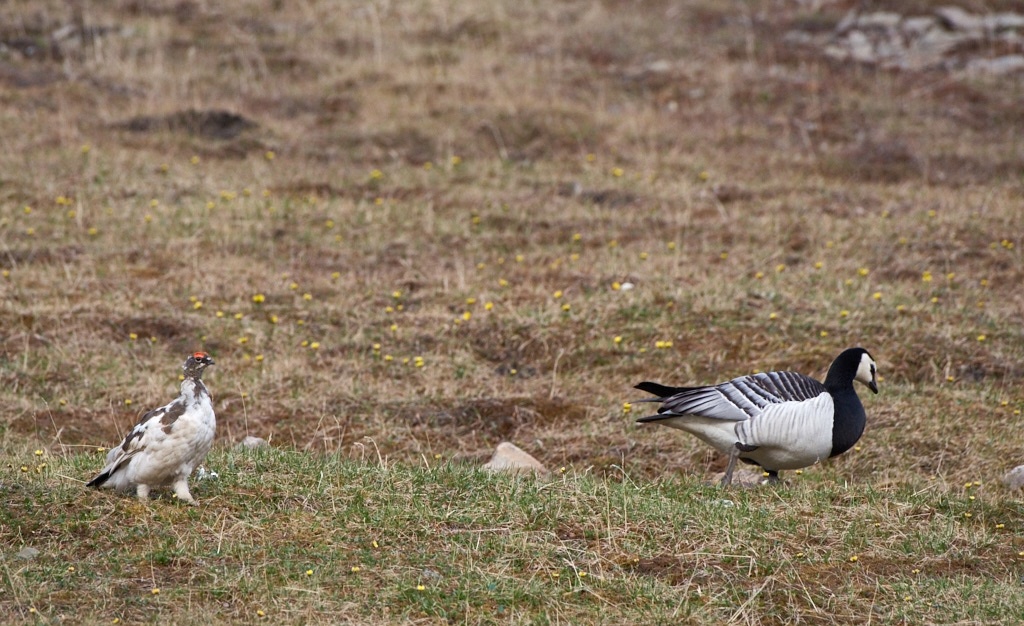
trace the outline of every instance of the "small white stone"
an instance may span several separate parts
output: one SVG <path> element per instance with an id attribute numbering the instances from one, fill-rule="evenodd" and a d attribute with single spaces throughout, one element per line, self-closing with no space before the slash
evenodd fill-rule
<path id="1" fill-rule="evenodd" d="M 889 12 L 875 12 L 860 16 L 857 22 L 857 26 L 861 28 L 875 28 L 887 30 L 895 28 L 900 22 L 902 18 L 900 14 Z"/>
<path id="2" fill-rule="evenodd" d="M 858 13 L 856 9 L 854 9 L 847 12 L 847 13 L 836 26 L 836 33 L 843 34 L 855 25 L 858 20 Z"/>
<path id="3" fill-rule="evenodd" d="M 632 290 L 635 286 L 633 283 L 629 282 L 625 282 L 620 285 L 620 290 L 625 291 Z"/>
<path id="4" fill-rule="evenodd" d="M 529 454 L 510 442 L 502 442 L 497 447 L 495 452 L 490 461 L 482 467 L 492 472 L 507 472 L 516 474 L 533 472 L 539 475 L 547 475 L 548 471 L 542 464 Z"/>
<path id="5" fill-rule="evenodd" d="M 645 70 L 650 73 L 657 74 L 662 74 L 670 72 L 673 68 L 671 63 L 668 60 L 660 59 L 649 63 L 645 66 Z"/>
<path id="6" fill-rule="evenodd" d="M 797 30 L 790 30 L 783 35 L 783 42 L 794 45 L 810 46 L 815 44 L 816 42 L 814 35 L 805 31 Z"/>
<path id="7" fill-rule="evenodd" d="M 251 435 L 246 437 L 236 446 L 242 448 L 249 449 L 265 447 L 269 447 L 269 442 L 263 438 L 252 436 Z"/>
<path id="8" fill-rule="evenodd" d="M 1024 465 L 1020 465 L 1009 471 L 1002 479 L 1004 486 L 1011 490 L 1017 490 L 1024 487 Z"/>
<path id="9" fill-rule="evenodd" d="M 982 74 L 987 74 L 997 76 L 1001 76 L 1018 72 L 1024 71 L 1024 55 L 1016 54 L 1012 55 L 1006 55 L 990 59 L 975 59 L 968 62 L 966 69 L 969 73 Z"/>
<path id="10" fill-rule="evenodd" d="M 912 37 L 919 37 L 932 29 L 936 24 L 935 18 L 928 16 L 907 17 L 901 24 L 901 30 L 908 35 Z"/>
<path id="11" fill-rule="evenodd" d="M 994 15 L 988 16 L 985 19 L 986 26 L 995 31 L 1019 29 L 1024 29 L 1024 14 L 1010 13 L 999 13 Z"/>
<path id="12" fill-rule="evenodd" d="M 962 31 L 974 31 L 981 30 L 984 24 L 983 20 L 977 16 L 971 14 L 961 8 L 954 6 L 938 8 L 935 13 L 949 28 Z"/>
<path id="13" fill-rule="evenodd" d="M 926 50 L 936 55 L 940 55 L 952 49 L 958 45 L 966 41 L 975 39 L 969 35 L 952 33 L 939 29 L 932 29 L 927 32 L 914 43 L 914 46 L 919 49 Z"/>
<path id="14" fill-rule="evenodd" d="M 840 61 L 847 60 L 851 55 L 845 47 L 837 45 L 829 45 L 824 48 L 823 52 L 827 58 Z"/>
<path id="15" fill-rule="evenodd" d="M 847 35 L 846 45 L 853 60 L 864 63 L 874 63 L 877 59 L 873 43 L 862 31 L 854 30 Z"/>

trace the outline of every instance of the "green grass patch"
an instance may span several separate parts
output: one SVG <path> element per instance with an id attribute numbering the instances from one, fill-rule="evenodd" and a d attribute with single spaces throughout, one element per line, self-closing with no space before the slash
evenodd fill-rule
<path id="1" fill-rule="evenodd" d="M 79 482 L 99 466 L 99 453 L 45 458 L 27 470 L 7 468 L 2 479 L 6 504 L 0 515 L 6 597 L 0 607 L 8 619 L 53 621 L 72 613 L 88 622 L 186 620 L 202 614 L 217 622 L 257 620 L 327 622 L 346 619 L 373 623 L 420 620 L 484 623 L 660 623 L 681 620 L 710 624 L 749 618 L 779 624 L 797 614 L 814 623 L 860 622 L 869 614 L 886 621 L 935 622 L 1008 620 L 1024 609 L 1019 591 L 1021 505 L 972 486 L 939 494 L 933 489 L 856 487 L 805 477 L 778 488 L 722 490 L 690 480 L 635 481 L 627 470 L 615 481 L 568 469 L 547 480 L 501 477 L 449 461 L 431 467 L 361 462 L 336 456 L 269 449 L 214 452 L 207 465 L 220 476 L 198 482 L 193 490 L 202 506 L 188 508 L 166 493 L 147 506 L 125 496 L 87 490 Z M 16 555 L 24 546 L 40 551 L 32 559 Z"/>

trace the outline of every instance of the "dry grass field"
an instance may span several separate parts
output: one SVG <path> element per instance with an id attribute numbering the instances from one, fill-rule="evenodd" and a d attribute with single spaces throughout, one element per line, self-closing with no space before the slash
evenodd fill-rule
<path id="1" fill-rule="evenodd" d="M 946 2 L 651 1 L 465 2 L 85 1 L 9 0 L 0 7 L 0 442 L 8 461 L 0 468 L 0 621 L 7 623 L 693 623 L 698 624 L 1011 623 L 1024 613 L 1024 506 L 998 479 L 1024 460 L 1024 240 L 1024 80 L 940 70 L 901 72 L 833 60 L 784 39 L 793 28 L 830 30 L 851 7 L 924 13 Z M 862 393 L 870 423 L 857 449 L 772 487 L 724 492 L 703 484 L 726 460 L 682 432 L 634 426 L 637 381 L 703 385 L 758 370 L 792 369 L 820 377 L 838 351 L 853 344 L 867 347 L 879 362 L 881 394 Z M 172 399 L 182 357 L 201 348 L 218 361 L 205 377 L 217 403 L 218 442 L 208 464 L 221 478 L 195 485 L 196 511 L 165 497 L 146 506 L 83 486 L 141 411 Z M 548 483 L 489 476 L 474 470 L 502 439 L 515 441 L 557 472 Z M 273 449 L 250 454 L 231 449 L 246 434 L 271 439 Z M 1012 10 L 1016 2 L 958 2 L 969 11 Z M 42 551 L 33 559 L 16 556 L 24 545 Z"/>

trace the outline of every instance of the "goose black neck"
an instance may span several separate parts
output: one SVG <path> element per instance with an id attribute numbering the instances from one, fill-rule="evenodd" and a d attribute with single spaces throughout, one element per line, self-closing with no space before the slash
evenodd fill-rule
<path id="1" fill-rule="evenodd" d="M 841 353 L 832 363 L 827 374 L 824 385 L 829 392 L 834 394 L 842 391 L 853 390 L 853 383 L 860 365 L 863 351 L 858 349 L 848 349 Z"/>
<path id="2" fill-rule="evenodd" d="M 866 413 L 854 387 L 854 381 L 865 350 L 858 348 L 851 348 L 842 352 L 831 365 L 824 383 L 826 389 L 832 397 L 834 404 L 833 429 L 833 443 L 830 456 L 836 456 L 853 447 L 862 435 L 866 425 Z"/>
<path id="3" fill-rule="evenodd" d="M 830 456 L 836 456 L 853 447 L 863 434 L 866 424 L 866 412 L 851 383 L 847 383 L 847 389 L 837 392 L 831 392 L 834 405 L 832 447 Z"/>

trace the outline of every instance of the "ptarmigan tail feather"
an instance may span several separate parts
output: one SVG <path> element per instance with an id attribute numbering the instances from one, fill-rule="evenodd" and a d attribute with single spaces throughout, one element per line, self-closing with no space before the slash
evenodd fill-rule
<path id="1" fill-rule="evenodd" d="M 88 487 L 99 488 L 109 480 L 115 468 L 111 468 L 109 469 L 105 469 L 98 475 L 91 480 L 85 485 Z"/>
<path id="2" fill-rule="evenodd" d="M 116 472 L 124 466 L 125 462 L 131 458 L 131 455 L 119 454 L 121 455 L 114 455 L 114 460 L 108 463 L 99 474 L 85 485 L 88 487 L 100 488 L 112 478 Z"/>

